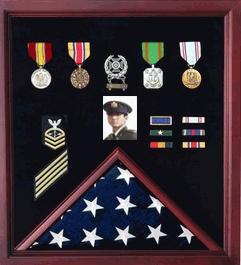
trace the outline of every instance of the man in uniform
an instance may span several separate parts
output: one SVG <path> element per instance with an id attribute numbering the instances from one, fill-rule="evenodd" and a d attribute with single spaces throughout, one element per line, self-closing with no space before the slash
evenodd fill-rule
<path id="1" fill-rule="evenodd" d="M 106 103 L 105 103 L 103 107 L 107 114 L 108 119 L 108 123 L 111 125 L 112 129 L 112 133 L 105 138 L 104 140 L 137 140 L 137 134 L 135 130 L 130 130 L 127 128 L 126 123 L 128 118 L 128 114 L 132 112 L 132 108 L 127 104 L 123 102 L 117 101 L 110 101 Z"/>

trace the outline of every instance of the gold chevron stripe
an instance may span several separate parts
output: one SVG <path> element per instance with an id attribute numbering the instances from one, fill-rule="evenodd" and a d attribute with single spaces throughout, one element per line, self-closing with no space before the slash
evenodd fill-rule
<path id="1" fill-rule="evenodd" d="M 67 152 L 67 150 L 65 150 L 60 156 L 51 163 L 42 171 L 35 177 L 35 181 L 36 181 L 40 178 L 46 173 L 65 156 L 66 156 Z"/>
<path id="2" fill-rule="evenodd" d="M 45 138 L 45 142 L 47 142 L 54 145 L 58 144 L 66 140 L 64 139 L 66 138 L 61 138 L 60 140 L 54 141 L 48 138 Z"/>
<path id="3" fill-rule="evenodd" d="M 56 150 L 62 146 L 66 145 L 65 144 L 65 142 L 63 142 L 63 143 L 56 146 L 54 146 L 50 144 L 49 144 L 46 142 L 45 141 L 45 145 L 55 150 Z"/>
<path id="4" fill-rule="evenodd" d="M 35 198 L 37 198 L 50 186 L 52 186 L 50 185 L 54 183 L 54 181 L 55 181 L 67 171 L 67 168 L 65 168 L 60 172 L 58 173 L 60 174 L 58 174 L 45 186 L 39 191 L 35 194 Z"/>
<path id="5" fill-rule="evenodd" d="M 52 178 L 53 179 L 56 175 L 57 174 L 63 170 L 63 169 L 66 170 L 67 170 L 68 162 L 66 162 L 60 167 L 52 174 L 41 183 L 37 186 L 35 188 L 35 192 L 37 192 L 47 185 L 44 184 L 48 184 L 49 180 L 50 182 Z"/>
<path id="6" fill-rule="evenodd" d="M 67 157 L 64 158 L 52 168 L 44 175 L 39 179 L 36 181 L 35 182 L 35 186 L 37 186 L 43 182 L 46 178 L 56 172 L 56 169 L 57 171 L 60 166 L 61 168 L 63 164 L 67 162 Z"/>

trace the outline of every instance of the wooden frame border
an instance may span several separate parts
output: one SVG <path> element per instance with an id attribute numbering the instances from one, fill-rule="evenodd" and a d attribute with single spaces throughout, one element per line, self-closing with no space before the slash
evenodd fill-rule
<path id="1" fill-rule="evenodd" d="M 71 5 L 68 0 L 52 0 L 48 1 L 32 0 L 6 0 L 0 2 L 0 39 L 0 58 L 2 67 L 0 71 L 0 147 L 1 154 L 0 159 L 0 248 L 0 265 L 22 265 L 29 264 L 38 265 L 42 264 L 57 265 L 73 265 L 82 264 L 86 265 L 103 264 L 109 265 L 113 264 L 120 265 L 125 263 L 129 265 L 134 264 L 151 264 L 155 265 L 160 264 L 166 265 L 183 263 L 187 265 L 195 263 L 199 265 L 239 264 L 240 260 L 240 135 L 240 79 L 241 69 L 240 61 L 241 57 L 240 50 L 241 45 L 240 36 L 240 18 L 241 4 L 240 0 L 196 0 L 192 1 L 186 0 L 160 1 L 146 0 L 120 1 L 111 0 L 107 1 L 101 0 L 72 0 Z M 9 74 L 10 63 L 9 65 L 8 34 L 7 21 L 10 16 L 81 16 L 166 16 L 181 17 L 196 16 L 223 17 L 225 22 L 224 94 L 224 223 L 224 246 L 223 251 L 214 252 L 210 251 L 170 251 L 147 253 L 140 251 L 116 255 L 74 255 L 51 255 L 15 256 L 11 254 L 10 241 L 11 217 L 11 179 L 10 156 L 11 144 L 8 132 L 10 127 L 10 120 L 9 106 L 11 99 L 9 92 L 10 81 Z"/>

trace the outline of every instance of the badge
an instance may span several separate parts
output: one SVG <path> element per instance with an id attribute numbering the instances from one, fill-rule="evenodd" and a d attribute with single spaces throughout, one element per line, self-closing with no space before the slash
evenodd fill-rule
<path id="1" fill-rule="evenodd" d="M 45 69 L 43 68 L 45 64 L 51 60 L 52 58 L 52 45 L 51 43 L 43 42 L 32 42 L 28 43 L 28 53 L 31 58 L 36 62 L 39 68 L 39 69 L 35 70 L 32 75 L 31 77 L 31 81 L 34 86 L 39 89 L 43 89 L 49 86 L 51 82 L 51 76 L 49 72 Z"/>
<path id="2" fill-rule="evenodd" d="M 123 91 L 127 89 L 128 85 L 125 82 L 125 78 L 126 80 L 125 74 L 127 73 L 128 65 L 126 60 L 123 56 L 119 55 L 117 56 L 119 57 L 114 57 L 114 55 L 110 55 L 106 60 L 104 64 L 104 68 L 107 75 L 107 78 L 108 82 L 106 86 L 106 88 L 110 90 L 113 89 L 122 89 Z M 113 78 L 121 81 L 123 83 L 112 83 Z"/>
<path id="3" fill-rule="evenodd" d="M 78 68 L 72 72 L 70 79 L 71 83 L 74 87 L 78 89 L 82 89 L 86 87 L 89 83 L 90 78 L 88 72 L 84 69 L 82 67 L 83 62 L 90 56 L 90 43 L 88 42 L 68 42 L 68 51 L 69 55 L 75 62 L 78 66 Z"/>
<path id="4" fill-rule="evenodd" d="M 65 132 L 61 129 L 57 127 L 61 124 L 61 119 L 56 120 L 48 119 L 48 122 L 51 126 L 53 126 L 46 130 L 46 131 L 44 135 L 44 144 L 52 149 L 56 150 L 65 145 Z"/>
<path id="5" fill-rule="evenodd" d="M 151 68 L 146 68 L 143 73 L 143 84 L 145 88 L 150 89 L 158 89 L 162 87 L 163 85 L 163 71 L 159 68 L 155 68 L 155 64 L 161 59 L 164 57 L 164 43 L 162 42 L 143 42 L 142 45 L 142 54 L 143 58 L 146 62 L 152 66 Z"/>
<path id="6" fill-rule="evenodd" d="M 172 130 L 150 130 L 149 135 L 152 136 L 158 136 L 163 137 L 161 136 L 167 137 L 172 136 Z"/>
<path id="7" fill-rule="evenodd" d="M 182 82 L 186 87 L 190 89 L 194 89 L 198 87 L 201 83 L 202 77 L 201 79 L 201 75 L 197 70 L 193 69 L 200 58 L 201 56 L 201 46 L 200 42 L 180 42 L 179 44 L 181 57 L 188 63 L 189 70 L 188 68 L 183 74 L 182 77 Z"/>

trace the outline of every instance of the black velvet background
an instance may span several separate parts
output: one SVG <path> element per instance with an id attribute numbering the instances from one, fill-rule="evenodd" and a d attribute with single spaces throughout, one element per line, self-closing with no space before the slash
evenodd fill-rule
<path id="1" fill-rule="evenodd" d="M 223 71 L 223 18 L 141 18 L 13 18 L 10 29 L 12 77 L 12 100 L 13 176 L 14 246 L 18 243 L 44 218 L 92 171 L 98 166 L 115 147 L 120 146 L 172 199 L 222 246 L 223 208 Z M 33 179 L 38 172 L 61 152 L 51 150 L 41 144 L 41 115 L 67 115 L 68 121 L 67 133 L 69 156 L 69 172 L 37 201 L 33 200 Z M 102 95 L 138 95 L 138 141 L 102 141 Z M 142 84 L 142 72 L 148 65 L 142 58 L 141 41 L 163 41 L 165 46 L 165 56 L 157 65 L 164 71 L 164 86 L 158 90 L 146 90 Z M 27 55 L 27 45 L 28 41 L 51 41 L 53 46 L 53 59 L 45 66 L 52 76 L 52 84 L 46 89 L 41 91 L 33 87 L 30 81 L 31 74 L 36 68 L 36 63 Z M 201 86 L 192 92 L 181 84 L 181 75 L 187 68 L 186 62 L 181 58 L 179 50 L 179 41 L 194 41 L 201 41 L 202 49 L 202 56 L 196 66 L 203 78 Z M 82 66 L 89 71 L 91 79 L 89 86 L 81 91 L 73 88 L 69 80 L 70 75 L 76 67 L 67 50 L 67 41 L 91 41 L 91 56 Z M 169 150 L 149 150 L 149 144 L 149 115 L 173 115 L 173 136 L 174 148 Z M 104 61 L 111 54 L 121 54 L 127 59 L 129 68 L 127 74 L 128 91 L 108 91 L 105 87 L 107 81 L 104 69 Z M 206 124 L 197 126 L 187 126 L 206 129 L 206 150 L 185 150 L 181 148 L 182 141 L 181 130 L 188 127 L 181 123 L 182 116 L 206 116 Z"/>

